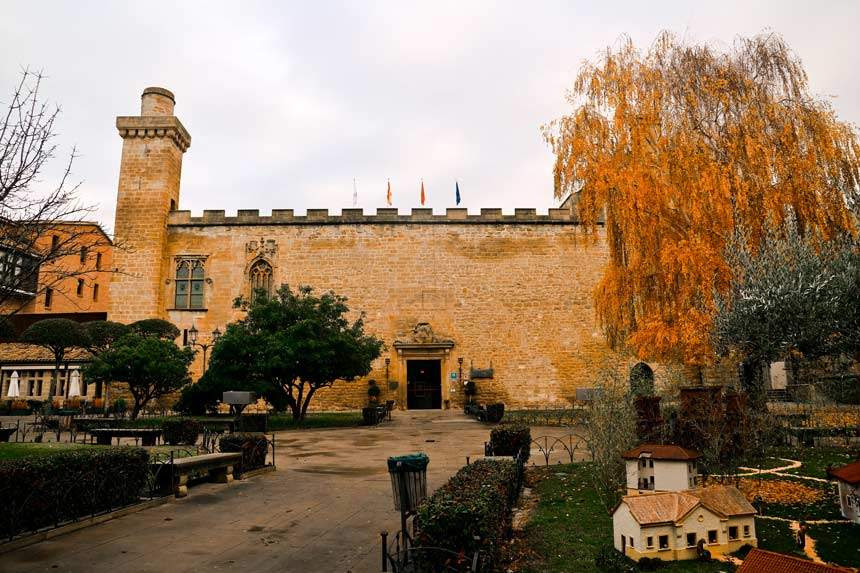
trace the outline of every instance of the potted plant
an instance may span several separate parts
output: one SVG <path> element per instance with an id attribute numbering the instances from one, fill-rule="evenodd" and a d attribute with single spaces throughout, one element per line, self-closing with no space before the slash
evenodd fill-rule
<path id="1" fill-rule="evenodd" d="M 375 380 L 369 380 L 368 384 L 368 388 L 367 392 L 369 405 L 375 406 L 379 403 L 379 399 L 381 391 Z"/>
<path id="2" fill-rule="evenodd" d="M 471 404 L 473 398 L 476 394 L 476 386 L 474 381 L 470 380 L 465 383 L 464 393 L 468 398 Z"/>

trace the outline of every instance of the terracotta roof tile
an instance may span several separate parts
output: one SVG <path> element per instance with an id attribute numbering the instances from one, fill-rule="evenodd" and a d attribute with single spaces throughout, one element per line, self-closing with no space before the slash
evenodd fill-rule
<path id="1" fill-rule="evenodd" d="M 643 444 L 621 455 L 625 459 L 637 459 L 644 455 L 656 460 L 667 460 L 690 461 L 698 459 L 700 456 L 697 452 L 675 445 L 667 445 Z"/>
<path id="2" fill-rule="evenodd" d="M 828 476 L 853 485 L 860 484 L 860 460 L 854 462 L 838 468 L 828 469 Z"/>
<path id="3" fill-rule="evenodd" d="M 622 500 L 628 507 L 635 520 L 641 525 L 650 525 L 662 523 L 672 523 L 676 522 L 699 504 L 699 499 L 685 492 L 666 492 L 661 493 L 625 496 Z"/>
<path id="4" fill-rule="evenodd" d="M 809 561 L 800 558 L 758 549 L 753 549 L 744 560 L 737 573 L 844 573 L 852 570 Z"/>
<path id="5" fill-rule="evenodd" d="M 628 507 L 634 519 L 641 525 L 652 525 L 662 523 L 675 523 L 701 504 L 710 511 L 725 517 L 755 514 L 755 509 L 738 489 L 731 486 L 716 485 L 705 488 L 680 492 L 662 492 L 625 496 L 622 500 Z"/>
<path id="6" fill-rule="evenodd" d="M 17 364 L 38 363 L 44 363 L 53 364 L 54 360 L 53 355 L 49 350 L 43 347 L 35 345 L 23 343 L 0 343 L 0 363 L 10 364 L 13 363 Z M 87 350 L 80 348 L 74 348 L 66 351 L 65 361 L 74 362 L 88 361 L 93 357 Z"/>
<path id="7" fill-rule="evenodd" d="M 733 486 L 714 485 L 689 491 L 689 493 L 700 499 L 703 505 L 709 509 L 725 516 L 747 515 L 756 513 L 755 508 L 751 505 L 742 492 Z"/>

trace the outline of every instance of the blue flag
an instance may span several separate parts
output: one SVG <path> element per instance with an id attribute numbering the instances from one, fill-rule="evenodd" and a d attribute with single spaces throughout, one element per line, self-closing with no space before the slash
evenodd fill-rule
<path id="1" fill-rule="evenodd" d="M 458 182 L 455 181 L 456 195 L 456 205 L 459 205 L 461 201 L 459 186 Z"/>

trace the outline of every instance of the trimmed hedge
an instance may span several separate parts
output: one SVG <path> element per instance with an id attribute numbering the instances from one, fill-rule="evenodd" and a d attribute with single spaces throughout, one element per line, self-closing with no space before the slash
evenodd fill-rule
<path id="1" fill-rule="evenodd" d="M 110 448 L 94 447 L 61 452 L 48 456 L 31 456 L 18 459 L 0 461 L 0 497 L 3 501 L 3 510 L 0 514 L 0 538 L 6 538 L 94 514 L 109 511 L 138 501 L 146 485 L 149 472 L 149 455 L 143 448 L 122 447 Z"/>
<path id="2" fill-rule="evenodd" d="M 490 423 L 497 423 L 501 421 L 504 415 L 505 406 L 504 403 L 495 403 L 489 404 L 486 408 L 486 421 Z"/>
<path id="3" fill-rule="evenodd" d="M 241 432 L 250 433 L 256 433 L 258 432 L 263 433 L 267 431 L 268 423 L 268 414 L 242 414 L 239 418 L 239 425 Z"/>
<path id="4" fill-rule="evenodd" d="M 524 452 L 524 464 L 528 461 L 530 455 L 531 435 L 529 426 L 521 423 L 504 423 L 492 429 L 490 435 L 490 442 L 493 455 L 502 456 L 516 456 L 522 448 Z"/>
<path id="5" fill-rule="evenodd" d="M 512 461 L 494 460 L 479 460 L 464 467 L 419 506 L 417 513 L 418 544 L 422 546 L 441 547 L 457 553 L 472 554 L 481 549 L 493 562 L 509 531 L 513 506 L 518 497 L 516 464 Z"/>
<path id="6" fill-rule="evenodd" d="M 202 430 L 202 426 L 199 421 L 188 418 L 180 418 L 178 419 L 168 419 L 163 421 L 161 425 L 163 440 L 170 445 L 195 445 L 199 435 Z"/>
<path id="7" fill-rule="evenodd" d="M 234 433 L 225 435 L 220 438 L 220 448 L 221 452 L 239 452 L 243 455 L 240 463 L 234 467 L 234 472 L 238 474 L 266 466 L 266 459 L 268 451 L 268 441 L 265 435 L 261 433 Z"/>

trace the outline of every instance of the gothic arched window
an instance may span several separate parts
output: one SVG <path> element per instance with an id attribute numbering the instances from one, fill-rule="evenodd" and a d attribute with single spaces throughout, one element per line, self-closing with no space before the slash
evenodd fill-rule
<path id="1" fill-rule="evenodd" d="M 204 267 L 205 261 L 202 259 L 184 258 L 178 260 L 176 264 L 175 289 L 175 308 L 180 309 L 199 309 L 204 308 Z"/>
<path id="2" fill-rule="evenodd" d="M 267 296 L 272 295 L 273 271 L 271 265 L 266 261 L 261 259 L 255 262 L 251 267 L 249 273 L 250 292 L 253 297 L 258 293 L 263 292 Z"/>

